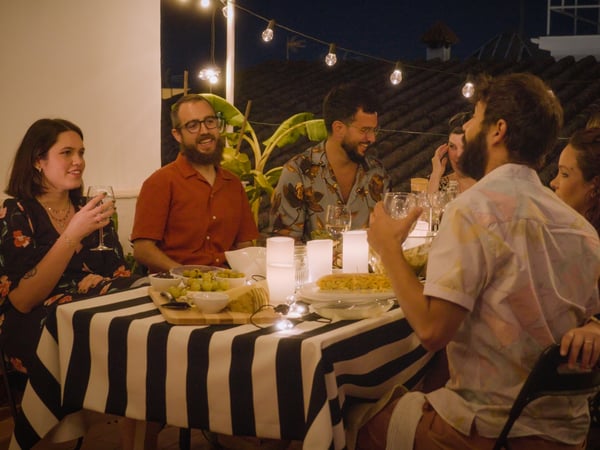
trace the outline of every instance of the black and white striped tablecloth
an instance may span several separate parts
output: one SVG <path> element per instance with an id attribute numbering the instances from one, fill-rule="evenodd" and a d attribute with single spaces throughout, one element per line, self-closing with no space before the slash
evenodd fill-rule
<path id="1" fill-rule="evenodd" d="M 333 322 L 305 321 L 286 331 L 258 328 L 252 325 L 185 326 L 168 324 L 147 295 L 146 287 L 58 306 L 55 315 L 49 317 L 38 347 L 40 366 L 30 378 L 22 404 L 23 416 L 15 428 L 11 448 L 29 448 L 69 413 L 85 409 L 178 426 L 205 429 L 227 434 L 302 440 L 306 449 L 340 449 L 346 446 L 341 409 L 355 399 L 376 399 L 398 382 L 411 388 L 421 378 L 431 355 L 424 350 L 398 308 L 372 319 Z"/>

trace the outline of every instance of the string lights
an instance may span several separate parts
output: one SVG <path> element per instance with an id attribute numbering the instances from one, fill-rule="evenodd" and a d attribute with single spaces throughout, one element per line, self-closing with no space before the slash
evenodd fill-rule
<path id="1" fill-rule="evenodd" d="M 398 85 L 402 80 L 402 73 L 399 62 L 397 62 L 393 71 L 390 76 L 390 82 L 394 85 Z"/>
<path id="2" fill-rule="evenodd" d="M 402 83 L 404 77 L 403 70 L 399 62 L 389 60 L 346 48 L 339 47 L 334 43 L 327 42 L 288 27 L 277 22 L 273 19 L 266 18 L 232 1 L 228 3 L 228 0 L 215 0 L 224 6 L 223 13 L 227 18 L 227 4 L 231 7 L 242 11 L 252 16 L 264 21 L 267 25 L 261 34 L 261 39 L 265 42 L 270 42 L 274 39 L 276 27 L 311 41 L 327 46 L 329 50 L 324 59 L 327 66 L 332 67 L 337 63 L 337 59 L 336 50 L 340 50 L 346 53 L 382 62 L 388 63 L 394 68 L 390 73 L 389 80 L 392 85 L 396 86 Z M 468 80 L 463 87 L 462 92 L 464 96 L 468 98 L 474 94 L 474 84 Z M 438 71 L 420 66 L 415 66 L 408 64 L 403 64 L 404 68 L 413 68 L 419 70 L 429 70 Z M 204 8 L 208 8 L 211 4 L 211 0 L 199 0 L 199 4 Z M 216 77 L 202 78 L 208 80 L 215 79 L 218 81 L 220 70 Z M 214 37 L 211 42 L 211 48 L 214 48 Z M 451 75 L 459 75 L 456 72 Z"/>
<path id="3" fill-rule="evenodd" d="M 210 65 L 200 70 L 198 77 L 204 81 L 208 81 L 212 85 L 217 84 L 219 80 L 221 71 L 216 65 L 215 62 L 214 51 L 215 53 L 215 11 L 214 9 L 212 14 L 211 29 L 211 42 L 210 55 L 211 61 Z M 210 6 L 210 0 L 201 0 L 208 2 Z"/>
<path id="4" fill-rule="evenodd" d="M 332 42 L 329 46 L 329 50 L 327 55 L 325 57 L 325 62 L 329 67 L 334 66 L 337 62 L 336 49 L 336 45 Z"/>
<path id="5" fill-rule="evenodd" d="M 275 25 L 275 20 L 271 19 L 268 24 L 267 28 L 263 31 L 261 36 L 263 41 L 266 42 L 271 42 L 273 38 L 274 34 L 273 30 Z"/>

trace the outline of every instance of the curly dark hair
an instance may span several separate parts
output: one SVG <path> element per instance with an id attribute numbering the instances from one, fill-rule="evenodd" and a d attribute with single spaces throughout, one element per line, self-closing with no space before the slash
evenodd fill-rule
<path id="1" fill-rule="evenodd" d="M 507 125 L 505 144 L 512 162 L 527 165 L 535 169 L 543 167 L 547 154 L 554 148 L 561 128 L 563 124 L 563 110 L 559 101 L 547 85 L 538 77 L 529 73 L 511 73 L 492 78 L 485 75 L 480 76 L 475 85 L 475 93 L 472 98 L 472 102 L 481 102 L 486 106 L 482 126 L 486 127 L 494 124 L 499 120 L 504 120 Z"/>
<path id="2" fill-rule="evenodd" d="M 334 121 L 338 121 L 347 122 L 353 120 L 360 107 L 365 113 L 371 114 L 376 113 L 381 111 L 381 105 L 375 93 L 366 87 L 353 83 L 346 83 L 335 87 L 329 91 L 323 102 L 323 116 L 326 128 L 330 133 Z"/>

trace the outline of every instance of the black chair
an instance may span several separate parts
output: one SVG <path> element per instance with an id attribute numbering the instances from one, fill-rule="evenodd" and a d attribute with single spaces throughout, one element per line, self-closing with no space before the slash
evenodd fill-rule
<path id="1" fill-rule="evenodd" d="M 507 420 L 494 446 L 494 450 L 499 450 L 503 448 L 510 449 L 508 442 L 508 435 L 513 425 L 527 404 L 536 399 L 543 396 L 563 396 L 592 394 L 600 390 L 600 369 L 595 368 L 587 371 L 570 369 L 566 366 L 567 358 L 560 356 L 560 345 L 554 344 L 545 349 L 541 354 L 515 400 L 511 409 Z"/>

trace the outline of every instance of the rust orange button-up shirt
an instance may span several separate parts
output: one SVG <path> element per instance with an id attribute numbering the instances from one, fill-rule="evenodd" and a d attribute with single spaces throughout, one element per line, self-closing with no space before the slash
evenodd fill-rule
<path id="1" fill-rule="evenodd" d="M 142 238 L 157 241 L 158 247 L 170 257 L 181 264 L 224 265 L 226 261 L 224 253 L 238 243 L 254 240 L 260 235 L 252 215 L 246 193 L 239 179 L 230 172 L 219 167 L 215 181 L 212 186 L 192 167 L 184 156 L 179 154 L 175 161 L 157 170 L 143 183 L 137 202 L 131 241 Z"/>

